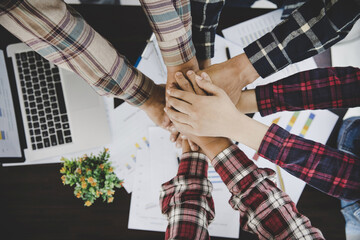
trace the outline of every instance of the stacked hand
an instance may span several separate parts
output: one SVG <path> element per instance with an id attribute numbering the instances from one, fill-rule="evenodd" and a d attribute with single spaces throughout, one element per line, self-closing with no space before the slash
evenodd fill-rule
<path id="1" fill-rule="evenodd" d="M 216 141 L 217 137 L 225 137 L 236 140 L 256 150 L 257 150 L 267 130 L 266 126 L 246 116 L 238 110 L 224 90 L 214 85 L 211 81 L 211 79 L 207 73 L 203 72 L 200 77 L 192 72 L 188 72 L 186 77 L 190 80 L 196 82 L 199 88 L 206 92 L 207 96 L 196 94 L 188 80 L 184 77 L 182 73 L 176 73 L 175 79 L 179 88 L 174 85 L 170 87 L 167 91 L 169 95 L 167 101 L 171 107 L 167 107 L 164 109 L 175 126 L 178 130 L 200 146 L 202 149 Z"/>

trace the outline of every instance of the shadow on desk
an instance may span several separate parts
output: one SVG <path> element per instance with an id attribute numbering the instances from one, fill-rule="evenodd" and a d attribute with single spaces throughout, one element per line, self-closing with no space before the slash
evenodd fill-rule
<path id="1" fill-rule="evenodd" d="M 109 240 L 114 239 L 119 240 L 164 239 L 164 233 L 131 230 L 127 229 L 131 194 L 127 194 L 124 189 L 117 190 L 113 204 L 107 204 L 98 199 L 94 205 L 88 208 L 83 206 L 82 200 L 75 198 L 72 188 L 61 183 L 60 164 L 49 164 L 29 166 L 0 168 L 0 233 L 1 239 L 17 239 L 25 240 L 30 239 L 43 240 Z M 309 217 L 313 225 L 321 230 L 327 239 L 345 239 L 344 230 L 344 221 L 340 211 L 339 201 L 307 186 L 304 191 L 299 201 L 298 207 L 299 211 Z M 257 239 L 246 233 L 241 233 L 241 239 Z M 224 238 L 211 238 L 215 240 Z"/>

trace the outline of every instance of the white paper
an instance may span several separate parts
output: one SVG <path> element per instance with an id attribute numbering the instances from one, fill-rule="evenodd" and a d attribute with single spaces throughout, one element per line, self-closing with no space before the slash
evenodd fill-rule
<path id="1" fill-rule="evenodd" d="M 294 112 L 282 112 L 269 115 L 265 117 L 261 117 L 259 113 L 256 113 L 253 118 L 258 121 L 266 125 L 270 126 L 275 119 L 279 119 L 277 124 L 283 128 L 289 130 L 290 133 L 298 135 L 301 133 L 311 113 L 315 116 L 311 122 L 307 131 L 303 130 L 304 138 L 312 140 L 320 143 L 325 144 L 329 137 L 337 121 L 338 117 L 337 115 L 327 110 L 307 110 L 305 111 L 301 111 L 294 121 L 290 119 L 294 116 Z M 296 205 L 305 186 L 305 182 L 293 176 L 284 170 L 280 169 L 285 188 L 285 191 Z M 273 169 L 276 173 L 276 165 L 265 159 L 260 157 L 256 161 L 254 158 L 255 151 L 248 147 L 242 144 L 239 144 L 240 149 L 243 150 L 246 155 L 256 163 L 258 167 Z M 279 177 L 277 173 L 277 186 L 281 189 Z M 294 122 L 293 125 L 289 122 Z"/>
<path id="2" fill-rule="evenodd" d="M 225 39 L 230 41 L 238 46 L 234 48 L 234 44 L 229 46 L 231 57 L 233 57 L 239 54 L 243 53 L 243 48 L 250 44 L 270 31 L 279 23 L 281 22 L 281 18 L 282 10 L 276 10 L 271 12 L 244 22 L 233 26 L 223 30 L 223 32 Z M 264 85 L 271 82 L 287 77 L 296 73 L 302 71 L 313 69 L 317 67 L 317 66 L 313 58 L 309 58 L 300 62 L 292 64 L 277 72 L 264 79 L 260 77 L 251 84 L 246 87 L 249 89 L 253 89 L 259 85 Z"/>
<path id="3" fill-rule="evenodd" d="M 243 48 L 224 38 L 216 34 L 215 39 L 214 57 L 211 60 L 211 64 L 216 64 L 221 63 L 227 61 L 226 48 L 227 47 L 229 48 L 230 56 L 232 57 L 237 55 L 243 52 Z"/>
<path id="4" fill-rule="evenodd" d="M 154 34 L 153 34 L 144 50 L 139 63 L 137 67 L 137 69 L 154 81 L 157 84 L 165 84 L 167 80 L 167 74 L 166 67 L 162 58 L 161 52 L 158 45 L 155 37 Z"/>
<path id="5" fill-rule="evenodd" d="M 161 185 L 166 182 L 173 178 L 177 174 L 178 165 L 177 156 L 174 143 L 170 142 L 170 133 L 162 128 L 157 127 L 149 128 L 149 137 L 151 146 L 150 151 L 151 169 L 151 180 L 152 190 L 154 193 L 154 195 L 159 195 Z"/>
<path id="6" fill-rule="evenodd" d="M 21 150 L 16 122 L 14 107 L 11 90 L 7 73 L 4 54 L 2 50 L 0 50 L 0 157 L 21 157 Z"/>
<path id="7" fill-rule="evenodd" d="M 127 104 L 123 104 L 109 112 L 109 116 L 113 142 L 109 147 L 110 151 L 110 159 L 114 167 L 114 171 L 119 179 L 124 179 L 124 186 L 128 193 L 132 192 L 132 187 L 134 179 L 133 175 L 136 164 L 136 153 L 138 149 L 148 148 L 149 146 L 148 128 L 155 125 L 146 114 L 145 112 L 138 108 Z"/>
<path id="8" fill-rule="evenodd" d="M 151 189 L 151 173 L 149 170 L 151 166 L 149 149 L 143 149 L 137 151 L 137 160 L 136 169 L 134 173 L 135 178 L 132 192 L 130 209 L 128 227 L 130 229 L 153 231 L 165 232 L 168 223 L 166 217 L 162 215 L 159 203 L 159 194 L 155 195 Z"/>
<path id="9" fill-rule="evenodd" d="M 238 45 L 242 47 L 245 47 L 270 31 L 272 31 L 277 24 L 281 22 L 282 9 L 278 9 L 271 12 L 249 20 L 235 25 L 225 29 L 221 31 L 224 35 L 225 39 L 229 40 Z"/>

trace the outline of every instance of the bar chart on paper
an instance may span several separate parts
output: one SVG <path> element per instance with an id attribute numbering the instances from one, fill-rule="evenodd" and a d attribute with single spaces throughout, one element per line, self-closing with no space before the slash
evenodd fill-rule
<path id="1" fill-rule="evenodd" d="M 5 140 L 6 138 L 5 131 L 1 131 L 0 129 L 0 140 Z"/>

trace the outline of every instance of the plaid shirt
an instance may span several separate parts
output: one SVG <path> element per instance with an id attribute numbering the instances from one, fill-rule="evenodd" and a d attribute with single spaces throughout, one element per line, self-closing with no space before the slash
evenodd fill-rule
<path id="1" fill-rule="evenodd" d="M 243 229 L 256 234 L 261 239 L 323 239 L 321 232 L 317 229 L 311 226 L 309 219 L 298 212 L 295 205 L 287 195 L 276 187 L 274 183 L 274 170 L 259 168 L 240 151 L 236 145 L 232 145 L 217 155 L 212 161 L 213 166 L 219 174 L 231 193 L 230 205 L 236 210 L 240 211 L 240 224 Z M 177 176 L 168 182 L 162 185 L 160 200 L 163 214 L 166 214 L 169 222 L 165 239 L 210 239 L 206 227 L 214 217 L 214 208 L 211 196 L 211 184 L 207 177 L 207 164 L 205 155 L 198 153 L 185 153 L 182 157 Z"/>
<path id="2" fill-rule="evenodd" d="M 132 66 L 125 57 L 119 54 L 110 43 L 89 26 L 80 14 L 60 0 L 44 1 L 27 0 L 23 1 L 17 0 L 6 0 L 0 2 L 0 24 L 41 55 L 58 66 L 74 72 L 84 79 L 100 94 L 121 98 L 134 105 L 142 105 L 150 96 L 154 85 L 152 81 Z M 166 65 L 176 65 L 188 61 L 196 54 L 191 40 L 191 25 L 190 6 L 188 0 L 176 2 L 169 2 L 149 0 L 142 0 L 142 6 L 158 39 Z"/>
<path id="3" fill-rule="evenodd" d="M 277 26 L 270 32 L 244 48 L 246 54 L 260 76 L 266 77 L 292 63 L 297 62 L 320 53 L 345 37 L 353 25 L 360 15 L 360 5 L 358 0 L 312 0 L 306 2 L 296 10 L 292 12 L 290 16 Z M 224 4 L 225 0 L 214 0 L 210 1 L 200 0 L 195 0 L 191 2 L 193 21 L 193 39 L 199 59 L 207 59 L 214 56 L 214 39 L 220 13 Z M 298 5 L 293 5 L 294 0 L 284 1 L 286 14 Z M 273 0 L 273 2 L 282 2 Z"/>
<path id="4" fill-rule="evenodd" d="M 192 31 L 191 27 L 192 23 L 190 5 L 189 0 L 175 0 L 171 1 L 167 0 L 140 0 L 140 1 L 147 16 L 151 27 L 156 36 L 164 61 L 167 66 L 174 66 L 179 65 L 188 61 L 195 56 L 195 49 L 192 40 Z"/>
<path id="5" fill-rule="evenodd" d="M 305 139 L 289 133 L 275 124 L 271 126 L 263 139 L 259 149 L 258 154 L 283 168 L 291 174 L 303 180 L 312 186 L 332 196 L 347 200 L 360 200 L 360 159 L 352 155 L 310 140 Z M 330 68 L 318 69 L 302 72 L 273 83 L 263 86 L 256 87 L 256 95 L 259 111 L 264 116 L 275 112 L 287 110 L 317 109 L 340 108 L 360 106 L 360 69 L 349 67 Z"/>
<path id="6" fill-rule="evenodd" d="M 8 0 L 0 2 L 0 24 L 41 55 L 58 66 L 76 73 L 84 79 L 100 94 L 121 98 L 134 105 L 141 105 L 148 99 L 151 94 L 154 84 L 152 81 L 132 66 L 125 57 L 119 54 L 110 43 L 89 26 L 80 14 L 60 0 L 44 1 L 27 0 L 23 1 L 17 0 Z"/>

